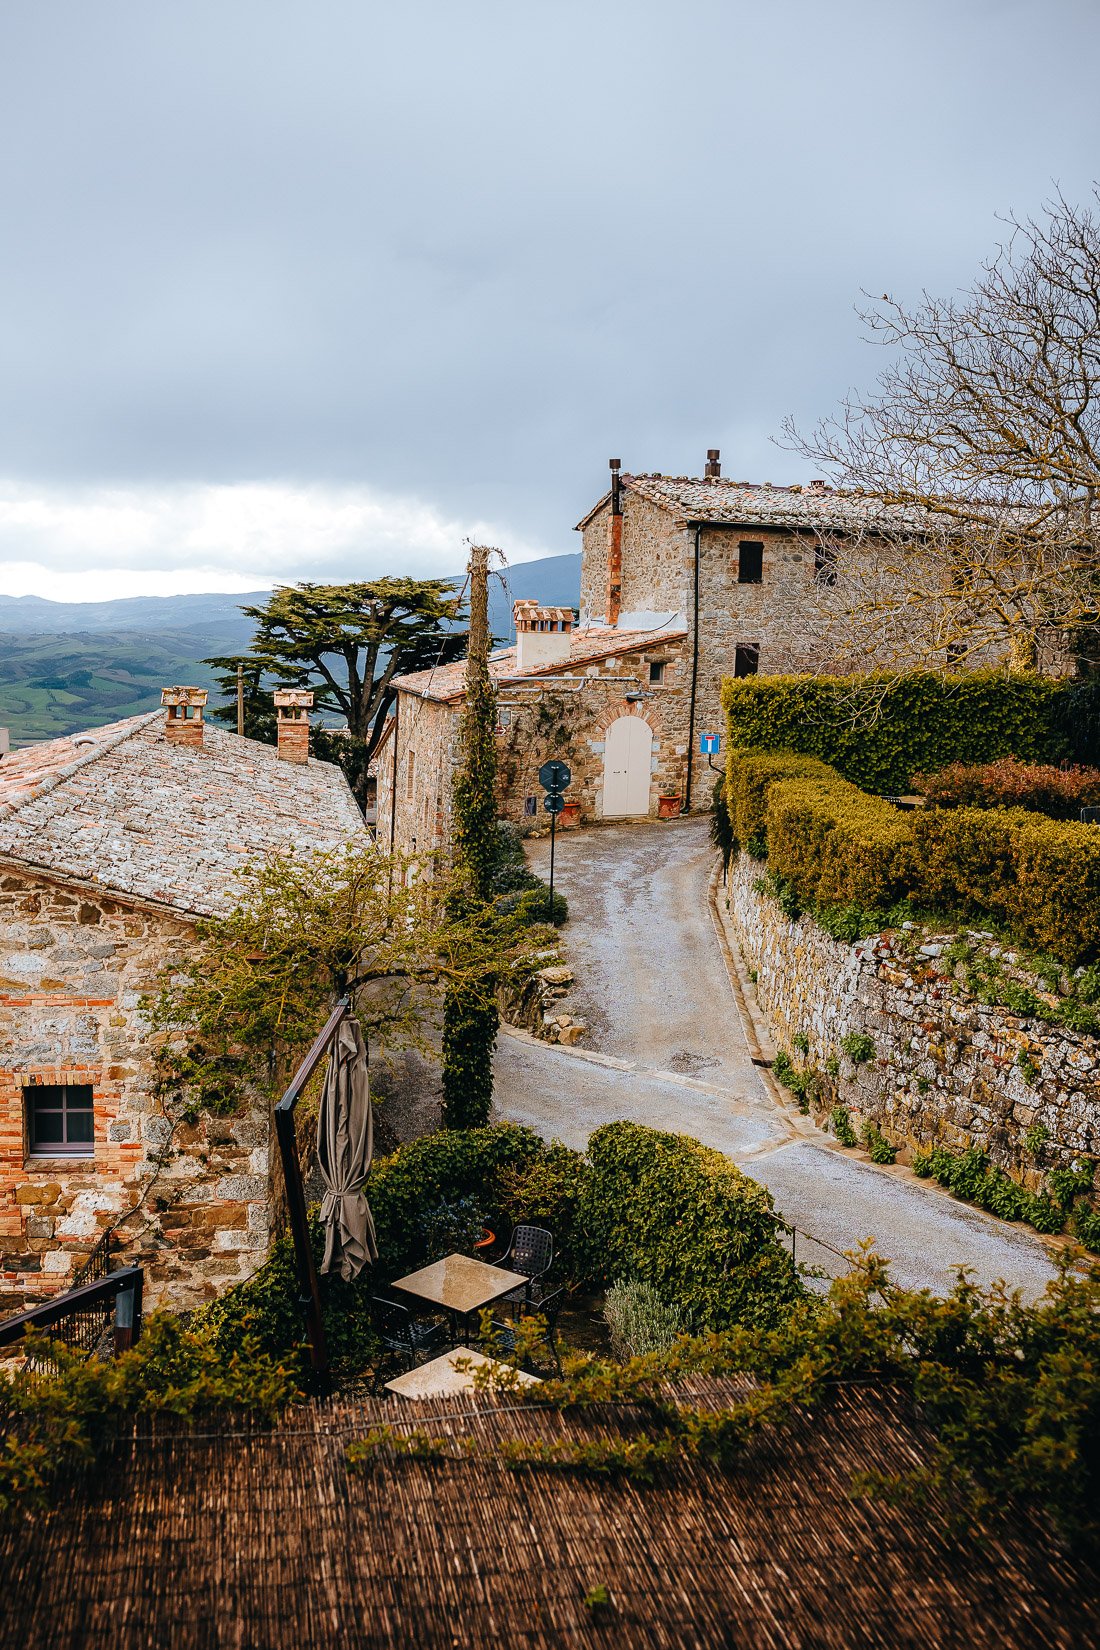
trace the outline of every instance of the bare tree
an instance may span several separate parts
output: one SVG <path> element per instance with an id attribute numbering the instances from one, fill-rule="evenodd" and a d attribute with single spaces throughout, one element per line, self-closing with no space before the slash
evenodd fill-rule
<path id="1" fill-rule="evenodd" d="M 871 396 L 847 400 L 840 413 L 804 437 L 788 422 L 785 435 L 794 448 L 831 471 L 844 496 L 837 509 L 852 516 L 851 526 L 821 537 L 817 586 L 806 622 L 834 655 L 933 665 L 1002 661 L 1023 670 L 1048 662 L 1070 634 L 1096 624 L 1100 595 L 1100 243 L 1099 190 L 1087 208 L 1073 207 L 1059 194 L 1038 220 L 1010 218 L 1011 233 L 970 291 L 946 301 L 926 294 L 912 310 L 885 295 L 861 314 L 873 338 L 895 352 Z"/>

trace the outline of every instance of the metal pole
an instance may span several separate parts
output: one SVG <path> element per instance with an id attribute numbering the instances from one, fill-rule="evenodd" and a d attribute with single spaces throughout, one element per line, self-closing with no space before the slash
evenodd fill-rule
<path id="1" fill-rule="evenodd" d="M 550 863 L 549 888 L 549 921 L 553 923 L 554 872 L 555 858 L 556 813 L 551 813 L 551 822 Z"/>
<path id="2" fill-rule="evenodd" d="M 237 670 L 237 735 L 243 737 L 245 729 L 244 708 L 244 695 L 243 664 L 238 663 Z"/>

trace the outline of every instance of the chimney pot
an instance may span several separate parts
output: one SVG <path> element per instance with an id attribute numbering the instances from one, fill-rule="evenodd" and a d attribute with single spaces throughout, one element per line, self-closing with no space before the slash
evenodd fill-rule
<path id="1" fill-rule="evenodd" d="M 281 759 L 301 764 L 307 763 L 309 754 L 309 713 L 315 703 L 313 690 L 291 689 L 275 689 L 273 696 L 277 719 L 278 754 Z"/>
<path id="2" fill-rule="evenodd" d="M 707 449 L 707 461 L 704 474 L 706 479 L 719 479 L 721 475 L 720 454 L 720 449 Z"/>
<path id="3" fill-rule="evenodd" d="M 516 654 L 517 670 L 521 673 L 564 663 L 570 658 L 573 609 L 543 606 L 530 599 L 521 599 L 514 603 L 513 612 L 517 635 Z"/>
<path id="4" fill-rule="evenodd" d="M 166 738 L 171 742 L 193 748 L 202 748 L 204 732 L 203 712 L 208 698 L 207 689 L 185 686 L 175 686 L 162 689 L 161 696 L 162 705 L 167 711 L 164 728 Z"/>

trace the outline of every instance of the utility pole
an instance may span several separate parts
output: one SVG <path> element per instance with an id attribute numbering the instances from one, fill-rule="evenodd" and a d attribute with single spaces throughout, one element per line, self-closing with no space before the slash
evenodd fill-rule
<path id="1" fill-rule="evenodd" d="M 488 577 L 490 550 L 488 546 L 476 545 L 471 547 L 468 569 L 470 583 L 468 653 L 466 665 L 466 693 L 479 690 L 483 680 L 482 671 L 487 668 L 489 652 L 488 597 Z"/>
<path id="2" fill-rule="evenodd" d="M 243 664 L 238 662 L 236 687 L 237 697 L 237 735 L 243 737 L 245 729 L 244 706 L 244 689 Z"/>

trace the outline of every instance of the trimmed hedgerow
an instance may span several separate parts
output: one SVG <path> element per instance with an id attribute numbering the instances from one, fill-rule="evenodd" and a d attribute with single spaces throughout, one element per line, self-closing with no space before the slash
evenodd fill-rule
<path id="1" fill-rule="evenodd" d="M 687 1324 L 698 1330 L 718 1330 L 740 1323 L 762 1326 L 779 1322 L 802 1293 L 792 1259 L 779 1241 L 770 1194 L 720 1153 L 686 1136 L 670 1134 L 625 1121 L 606 1125 L 592 1134 L 587 1148 L 591 1169 L 583 1190 L 579 1225 L 586 1235 L 594 1279 L 608 1283 L 627 1276 L 650 1282 L 663 1300 L 677 1303 Z"/>
<path id="2" fill-rule="evenodd" d="M 935 774 L 913 774 L 913 784 L 931 806 L 960 806 L 977 808 L 1020 807 L 1060 820 L 1078 820 L 1080 808 L 1100 805 L 1100 769 L 1080 766 L 1062 768 L 1047 764 L 1024 763 L 1011 756 L 995 762 L 977 765 L 954 762 Z"/>
<path id="3" fill-rule="evenodd" d="M 835 777 L 830 780 L 788 779 L 775 782 L 768 788 L 766 813 L 769 869 L 790 882 L 803 905 L 832 906 L 890 906 L 907 894 L 914 882 L 913 833 L 907 816 L 888 804 Z"/>
<path id="4" fill-rule="evenodd" d="M 953 762 L 979 763 L 1011 754 L 1028 761 L 1057 762 L 1075 754 L 1064 712 L 1065 685 L 1051 678 L 988 670 L 943 677 L 925 672 L 863 676 L 758 676 L 724 681 L 723 692 L 730 746 L 764 752 L 800 753 L 833 764 L 843 777 L 871 791 L 896 793 L 909 789 L 914 772 L 930 773 Z"/>
<path id="5" fill-rule="evenodd" d="M 778 780 L 795 778 L 814 779 L 826 784 L 837 780 L 836 771 L 818 759 L 785 752 L 775 753 L 731 747 L 727 760 L 726 787 L 729 821 L 733 840 L 748 847 L 766 832 L 767 799 L 769 788 Z"/>
<path id="6" fill-rule="evenodd" d="M 1100 957 L 1100 832 L 1091 826 L 1046 819 L 1022 809 L 974 809 L 921 810 L 912 816 L 922 892 L 934 901 L 1006 923 L 1022 941 L 1050 954 L 1071 967 Z"/>

